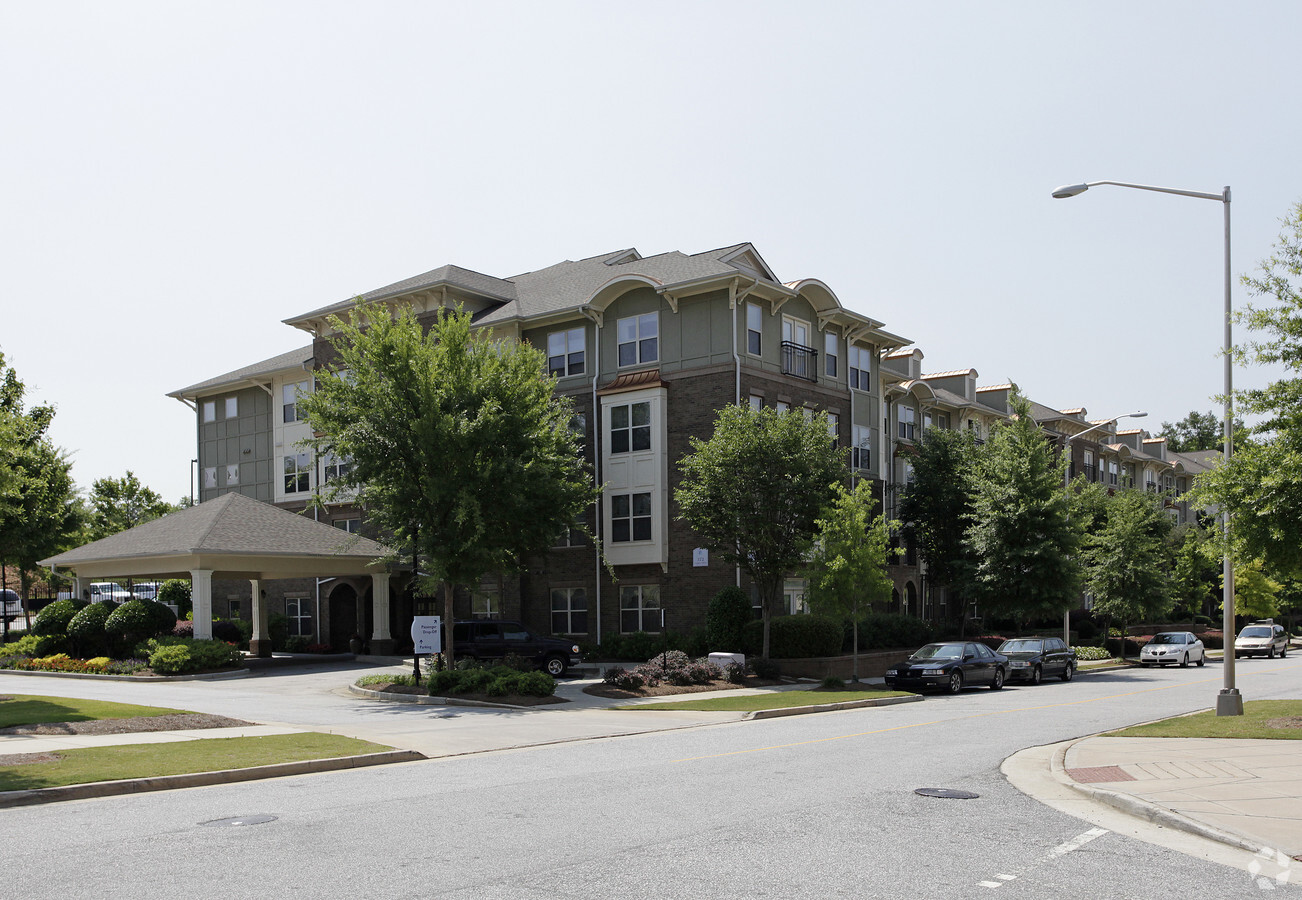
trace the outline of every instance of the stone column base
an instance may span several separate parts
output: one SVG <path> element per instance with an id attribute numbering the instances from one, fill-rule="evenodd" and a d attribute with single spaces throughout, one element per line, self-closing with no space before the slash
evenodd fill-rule
<path id="1" fill-rule="evenodd" d="M 391 639 L 382 639 L 372 638 L 370 644 L 369 653 L 373 655 L 387 656 L 392 654 L 395 642 Z"/>
<path id="2" fill-rule="evenodd" d="M 250 641 L 250 652 L 254 657 L 263 658 L 268 658 L 272 656 L 272 644 L 270 640 L 259 640 L 255 639 Z"/>

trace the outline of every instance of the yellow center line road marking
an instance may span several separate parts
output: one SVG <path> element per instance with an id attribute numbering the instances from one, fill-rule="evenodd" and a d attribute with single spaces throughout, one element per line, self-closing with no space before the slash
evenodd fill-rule
<path id="1" fill-rule="evenodd" d="M 697 761 L 783 749 L 855 738 L 963 720 L 1087 704 L 1156 692 L 1221 681 L 1221 678 L 1206 678 L 1167 685 L 1144 688 L 1093 698 L 975 713 L 950 719 L 943 719 L 815 739 L 728 752 L 683 758 L 671 761 L 678 763 Z M 1255 675 L 1268 673 L 1250 673 Z"/>

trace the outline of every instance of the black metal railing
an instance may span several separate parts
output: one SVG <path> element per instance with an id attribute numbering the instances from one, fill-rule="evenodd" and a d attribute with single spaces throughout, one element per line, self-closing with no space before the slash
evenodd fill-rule
<path id="1" fill-rule="evenodd" d="M 816 381 L 817 377 L 816 358 L 818 353 L 815 349 L 784 340 L 781 344 L 782 373 L 807 380 Z"/>

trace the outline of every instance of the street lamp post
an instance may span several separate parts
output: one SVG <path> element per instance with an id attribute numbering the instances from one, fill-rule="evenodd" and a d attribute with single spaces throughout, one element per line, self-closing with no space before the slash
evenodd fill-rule
<path id="1" fill-rule="evenodd" d="M 1094 186 L 1109 185 L 1218 201 L 1222 202 L 1224 214 L 1224 415 L 1223 430 L 1225 463 L 1232 457 L 1233 424 L 1232 419 L 1232 357 L 1231 246 L 1230 187 L 1226 186 L 1220 194 L 1113 181 L 1097 181 L 1063 186 L 1052 191 L 1053 198 L 1063 199 L 1076 196 Z M 1230 514 L 1226 507 L 1222 512 L 1222 534 L 1224 542 L 1223 571 L 1223 635 L 1227 645 L 1223 663 L 1223 686 L 1217 697 L 1216 712 L 1218 716 L 1243 715 L 1243 700 L 1235 685 L 1235 669 L 1232 645 L 1234 634 L 1234 575 L 1229 543 L 1230 533 Z"/>
<path id="2" fill-rule="evenodd" d="M 1138 418 L 1147 416 L 1147 411 L 1139 411 L 1125 414 L 1098 422 L 1076 434 L 1065 437 L 1063 447 L 1066 458 L 1066 464 L 1064 468 L 1064 490 L 1069 489 L 1070 485 L 1071 459 L 1071 442 L 1093 431 L 1114 423 L 1123 418 Z M 1070 609 L 1064 611 L 1064 643 L 1070 646 Z"/>

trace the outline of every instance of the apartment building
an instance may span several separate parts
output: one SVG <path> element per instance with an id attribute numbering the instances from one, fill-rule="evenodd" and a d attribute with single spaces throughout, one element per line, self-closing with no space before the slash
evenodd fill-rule
<path id="1" fill-rule="evenodd" d="M 576 527 L 560 534 L 552 551 L 514 573 L 499 573 L 456 602 L 456 615 L 516 617 L 537 630 L 594 642 L 611 633 L 689 629 L 703 623 L 708 600 L 726 585 L 749 586 L 738 572 L 710 555 L 677 516 L 672 497 L 679 478 L 676 462 L 690 451 L 690 437 L 708 438 L 717 409 L 729 403 L 826 412 L 837 439 L 850 447 L 855 477 L 870 479 L 883 495 L 894 461 L 882 384 L 882 360 L 910 342 L 885 330 L 884 323 L 845 306 L 829 286 L 815 278 L 782 282 L 749 243 L 692 254 L 675 251 L 646 257 L 627 248 L 512 276 L 493 276 L 450 265 L 283 320 L 311 337 L 311 344 L 170 393 L 195 409 L 200 501 L 234 490 L 291 509 L 306 509 L 323 484 L 347 471 L 348 460 L 315 458 L 305 446 L 306 426 L 297 416 L 295 399 L 313 388 L 312 372 L 333 359 L 331 317 L 362 304 L 412 308 L 423 323 L 457 305 L 472 313 L 475 327 L 544 349 L 558 392 L 572 399 L 589 464 L 605 492 L 582 524 L 601 538 L 605 560 Z M 353 631 L 369 634 L 371 606 L 366 583 L 344 578 L 315 583 L 268 583 L 270 607 L 291 614 L 292 628 L 333 645 Z M 366 532 L 364 512 L 344 502 L 314 509 L 312 514 L 341 528 Z M 397 642 L 423 601 L 399 590 L 391 600 L 390 619 Z M 214 590 L 214 611 L 239 613 L 247 585 L 233 583 Z M 802 609 L 804 585 L 794 578 L 786 585 L 790 611 Z"/>

